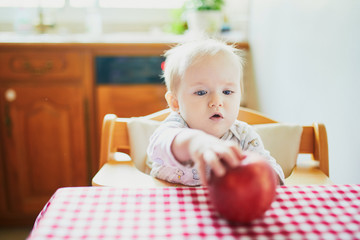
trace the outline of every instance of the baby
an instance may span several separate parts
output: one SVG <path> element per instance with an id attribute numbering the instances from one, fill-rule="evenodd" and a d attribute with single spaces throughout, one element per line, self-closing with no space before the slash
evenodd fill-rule
<path id="1" fill-rule="evenodd" d="M 218 40 L 210 39 L 205 39 L 181 44 L 167 51 L 165 55 L 166 59 L 164 73 L 165 82 L 168 90 L 165 96 L 167 102 L 172 111 L 162 124 L 151 136 L 148 148 L 148 155 L 152 165 L 151 176 L 174 183 L 178 183 L 191 186 L 206 185 L 211 169 L 217 177 L 224 175 L 226 171 L 224 163 L 231 167 L 236 167 L 242 158 L 242 150 L 255 151 L 266 157 L 269 162 L 278 175 L 281 184 L 283 184 L 284 176 L 282 169 L 264 148 L 263 144 L 259 136 L 251 126 L 246 123 L 237 120 L 242 90 L 241 81 L 243 73 L 243 60 L 238 49 Z"/>

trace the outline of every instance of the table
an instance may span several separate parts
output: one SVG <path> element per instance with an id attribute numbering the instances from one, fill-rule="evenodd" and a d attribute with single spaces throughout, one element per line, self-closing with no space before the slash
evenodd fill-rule
<path id="1" fill-rule="evenodd" d="M 178 188 L 174 187 L 156 188 L 137 188 L 86 187 L 64 188 L 58 189 L 38 216 L 29 239 L 240 239 L 262 239 L 266 238 L 281 239 L 360 239 L 360 185 L 310 185 L 306 186 L 278 186 L 277 191 L 277 197 L 263 217 L 255 220 L 249 224 L 241 224 L 231 223 L 220 217 L 214 210 L 208 198 L 208 191 L 207 187 L 193 188 Z"/>

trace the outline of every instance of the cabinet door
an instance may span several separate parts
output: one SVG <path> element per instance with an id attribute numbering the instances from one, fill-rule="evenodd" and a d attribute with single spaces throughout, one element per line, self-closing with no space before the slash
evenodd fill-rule
<path id="1" fill-rule="evenodd" d="M 98 130 L 100 135 L 103 119 L 105 115 L 111 113 L 115 114 L 119 117 L 135 117 L 144 116 L 166 108 L 167 104 L 165 99 L 166 87 L 160 84 L 136 84 L 132 85 L 100 85 L 96 87 L 97 101 Z"/>
<path id="2" fill-rule="evenodd" d="M 86 153 L 84 105 L 82 90 L 77 87 L 64 86 L 53 87 L 16 86 L 15 87 L 1 88 L 1 104 L 2 117 L 1 121 L 2 127 L 1 135 L 3 144 L 6 187 L 9 191 L 8 201 L 10 210 L 30 215 L 37 214 L 58 187 L 88 185 L 88 170 L 86 158 Z"/>

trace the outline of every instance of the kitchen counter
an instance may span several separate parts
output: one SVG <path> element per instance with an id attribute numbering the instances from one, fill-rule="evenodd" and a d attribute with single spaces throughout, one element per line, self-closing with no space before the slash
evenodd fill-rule
<path id="1" fill-rule="evenodd" d="M 99 35 L 83 34 L 19 34 L 12 32 L 0 32 L 0 43 L 80 43 L 85 44 L 108 43 L 110 44 L 115 43 L 177 43 L 182 42 L 196 38 L 196 35 L 188 34 L 178 35 L 160 32 L 161 31 L 155 31 L 151 32 L 131 32 L 111 33 Z M 220 38 L 230 42 L 243 43 L 245 44 L 247 41 L 243 33 L 237 31 L 233 31 L 219 35 Z"/>

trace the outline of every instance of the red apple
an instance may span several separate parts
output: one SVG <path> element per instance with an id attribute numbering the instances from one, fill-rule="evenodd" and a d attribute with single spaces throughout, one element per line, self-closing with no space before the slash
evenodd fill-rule
<path id="1" fill-rule="evenodd" d="M 238 166 L 233 168 L 228 168 L 226 173 L 223 177 L 218 177 L 211 173 L 208 186 L 209 188 L 210 199 L 213 205 L 219 214 L 230 221 L 244 223 L 248 223 L 257 218 L 261 217 L 270 207 L 276 196 L 276 188 L 278 184 L 278 177 L 276 173 L 264 157 L 257 153 L 246 151 L 244 153 L 245 156 Z"/>

